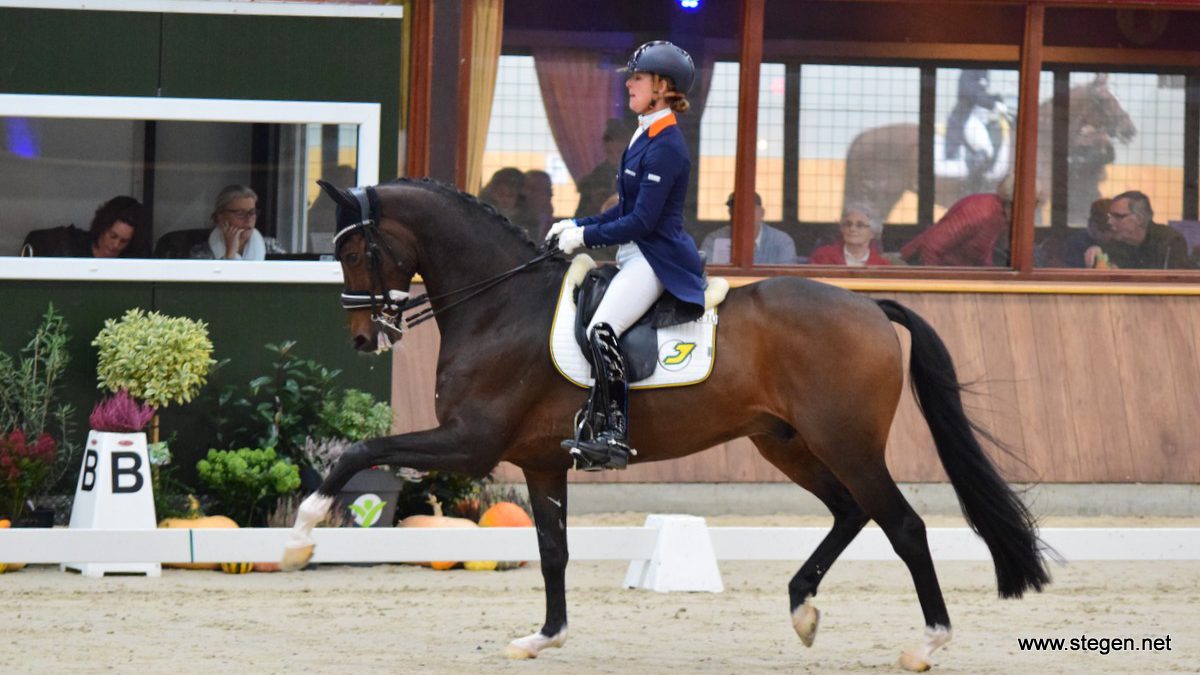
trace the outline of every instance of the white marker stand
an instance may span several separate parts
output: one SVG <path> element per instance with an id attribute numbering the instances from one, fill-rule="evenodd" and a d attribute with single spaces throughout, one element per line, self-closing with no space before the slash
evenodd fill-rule
<path id="1" fill-rule="evenodd" d="M 155 530 L 156 524 L 150 467 L 145 433 L 117 433 L 90 431 L 86 445 L 70 521 L 70 529 Z M 150 577 L 161 577 L 161 564 L 141 562 L 110 562 L 106 563 L 64 563 L 61 570 L 75 570 L 88 577 L 102 577 L 106 574 L 143 574 Z"/>
<path id="2" fill-rule="evenodd" d="M 709 532 L 704 518 L 690 515 L 674 515 L 652 514 L 645 520 L 644 527 L 658 529 L 658 537 L 650 560 L 635 560 L 630 563 L 624 583 L 624 588 L 640 588 L 659 592 L 688 591 L 723 592 L 723 586 Z"/>

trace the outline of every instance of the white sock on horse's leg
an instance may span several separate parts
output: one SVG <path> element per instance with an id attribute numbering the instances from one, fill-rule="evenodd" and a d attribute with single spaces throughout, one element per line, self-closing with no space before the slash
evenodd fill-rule
<path id="1" fill-rule="evenodd" d="M 513 640 L 505 649 L 505 656 L 511 659 L 529 659 L 536 658 L 540 651 L 549 648 L 563 647 L 567 638 L 567 629 L 565 625 L 554 637 L 547 637 L 540 632 L 521 638 Z"/>
<path id="2" fill-rule="evenodd" d="M 930 661 L 933 652 L 948 642 L 953 635 L 949 626 L 935 625 L 926 627 L 924 638 L 921 642 L 901 654 L 900 664 L 903 668 L 915 672 L 923 672 L 930 669 L 932 665 Z"/>
<path id="3" fill-rule="evenodd" d="M 311 557 L 315 542 L 312 537 L 312 529 L 325 518 L 333 504 L 333 497 L 314 493 L 303 501 L 298 509 L 295 523 L 286 542 L 282 567 L 286 569 L 297 569 L 306 564 Z"/>

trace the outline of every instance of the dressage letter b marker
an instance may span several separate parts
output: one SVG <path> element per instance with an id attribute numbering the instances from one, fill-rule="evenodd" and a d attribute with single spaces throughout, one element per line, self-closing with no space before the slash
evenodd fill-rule
<path id="1" fill-rule="evenodd" d="M 156 526 L 153 492 L 145 433 L 116 433 L 92 431 L 87 441 L 70 518 L 70 527 L 74 529 L 153 530 Z M 161 574 L 161 564 L 148 562 L 68 562 L 62 568 L 77 570 L 87 576 L 98 577 L 110 573 L 137 573 L 155 577 Z"/>
<path id="2" fill-rule="evenodd" d="M 81 481 L 81 489 L 84 491 L 92 491 L 95 485 L 96 475 L 96 469 L 98 462 L 98 455 L 94 450 L 88 449 L 85 454 L 83 466 L 83 473 Z"/>
<path id="3" fill-rule="evenodd" d="M 113 452 L 111 458 L 112 492 L 118 494 L 136 493 L 140 490 L 144 483 L 140 470 L 142 466 L 141 456 L 134 452 Z M 122 478 L 132 479 L 132 485 L 122 485 Z M 122 468 L 121 465 L 123 461 L 128 461 L 132 465 Z"/>

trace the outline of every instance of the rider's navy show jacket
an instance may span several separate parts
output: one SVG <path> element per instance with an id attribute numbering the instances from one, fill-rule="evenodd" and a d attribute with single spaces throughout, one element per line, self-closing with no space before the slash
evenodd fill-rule
<path id="1" fill-rule="evenodd" d="M 576 224 L 584 227 L 584 244 L 593 248 L 635 242 L 668 292 L 680 300 L 704 307 L 703 266 L 694 240 L 683 228 L 683 208 L 689 181 L 690 161 L 685 141 L 672 113 L 652 124 L 623 154 L 617 182 L 620 201 L 617 206 L 601 214 L 577 220 Z"/>

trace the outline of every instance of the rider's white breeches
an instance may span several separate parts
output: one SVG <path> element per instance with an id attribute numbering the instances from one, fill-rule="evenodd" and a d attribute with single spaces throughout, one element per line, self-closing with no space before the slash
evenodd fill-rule
<path id="1" fill-rule="evenodd" d="M 623 244 L 617 251 L 618 270 L 586 330 L 589 337 L 593 327 L 599 323 L 608 323 L 619 337 L 643 316 L 664 292 L 664 287 L 635 243 Z"/>
<path id="2" fill-rule="evenodd" d="M 987 121 L 988 110 L 980 106 L 976 106 L 967 120 L 963 130 L 965 143 L 972 151 L 981 154 L 990 159 L 994 154 L 995 150 L 988 130 Z"/>

